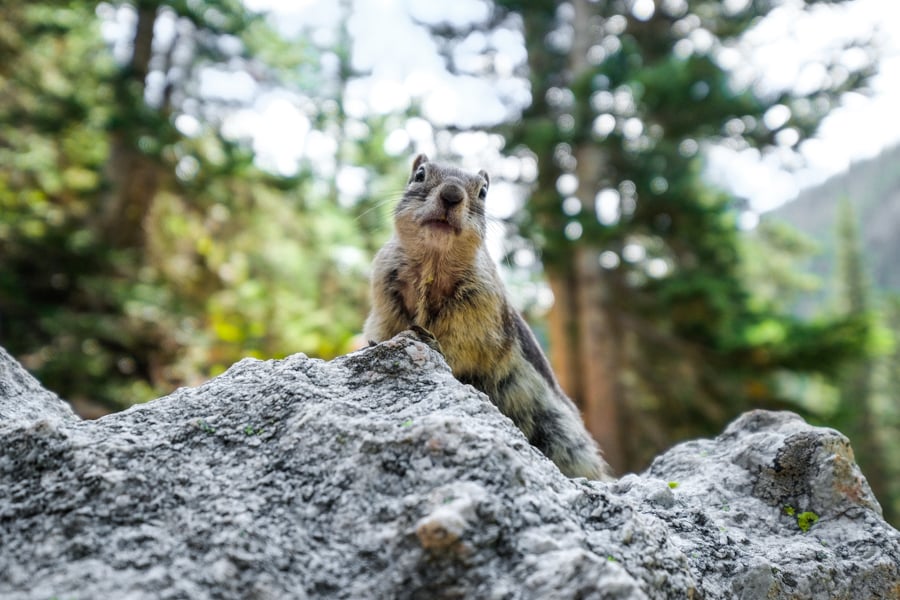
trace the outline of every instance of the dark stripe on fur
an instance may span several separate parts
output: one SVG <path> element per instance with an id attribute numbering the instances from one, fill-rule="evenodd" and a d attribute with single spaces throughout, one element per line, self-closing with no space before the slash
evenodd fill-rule
<path id="1" fill-rule="evenodd" d="M 504 335 L 503 343 L 501 351 L 505 357 L 511 351 L 517 337 L 519 337 L 516 322 L 517 311 L 509 306 L 508 302 L 504 299 L 501 310 L 502 318 L 502 328 Z M 515 335 L 510 335 L 511 332 L 516 332 Z"/>
<path id="2" fill-rule="evenodd" d="M 548 383 L 552 390 L 556 390 L 558 385 L 547 360 L 528 325 L 518 313 L 514 311 L 513 316 L 515 323 L 516 335 L 523 353 L 526 359 Z"/>
<path id="3" fill-rule="evenodd" d="M 466 276 L 466 279 L 458 285 L 448 303 L 448 308 L 451 306 L 455 307 L 469 304 L 471 306 L 481 293 L 478 286 L 471 283 L 471 278 Z"/>
<path id="4" fill-rule="evenodd" d="M 412 324 L 413 317 L 406 308 L 401 291 L 399 283 L 399 268 L 394 268 L 387 274 L 385 287 L 398 313 Z"/>

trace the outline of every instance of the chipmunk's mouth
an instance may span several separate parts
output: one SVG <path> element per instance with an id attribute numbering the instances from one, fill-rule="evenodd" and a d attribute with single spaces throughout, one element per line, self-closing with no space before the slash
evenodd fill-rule
<path id="1" fill-rule="evenodd" d="M 443 218 L 432 218 L 424 221 L 422 225 L 432 230 L 447 233 L 460 233 L 461 229 L 460 227 Z"/>

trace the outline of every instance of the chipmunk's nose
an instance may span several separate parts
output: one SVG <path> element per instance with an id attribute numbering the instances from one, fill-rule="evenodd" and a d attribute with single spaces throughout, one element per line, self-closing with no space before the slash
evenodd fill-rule
<path id="1" fill-rule="evenodd" d="M 439 196 L 445 208 L 451 208 L 462 202 L 465 196 L 465 192 L 459 185 L 453 184 L 446 184 L 440 191 Z"/>

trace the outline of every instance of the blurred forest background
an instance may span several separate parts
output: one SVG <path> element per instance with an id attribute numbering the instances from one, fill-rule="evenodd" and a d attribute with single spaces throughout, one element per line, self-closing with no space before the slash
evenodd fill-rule
<path id="1" fill-rule="evenodd" d="M 852 90 L 863 91 L 878 67 L 878 47 L 870 37 L 841 42 L 820 58 L 815 85 L 767 90 L 742 54 L 742 39 L 782 3 L 777 0 L 466 1 L 400 4 L 411 16 L 415 35 L 392 33 L 376 16 L 388 2 L 343 0 L 318 7 L 329 15 L 288 32 L 238 0 L 41 1 L 3 2 L 0 39 L 0 342 L 46 385 L 92 417 L 208 379 L 244 356 L 280 357 L 297 351 L 328 359 L 354 349 L 366 313 L 369 260 L 390 234 L 392 205 L 402 190 L 412 155 L 420 151 L 492 173 L 492 245 L 514 296 L 546 346 L 560 379 L 618 472 L 645 468 L 654 455 L 681 439 L 717 434 L 738 413 L 753 408 L 788 408 L 846 433 L 889 519 L 900 511 L 900 358 L 895 341 L 900 333 L 900 149 L 855 168 L 756 222 L 745 201 L 714 187 L 703 174 L 710 146 L 789 153 L 815 133 L 822 119 Z M 406 57 L 428 57 L 445 78 L 408 77 L 403 93 L 379 82 L 392 68 L 360 33 L 375 28 Z M 786 3 L 824 11 L 841 2 Z"/>

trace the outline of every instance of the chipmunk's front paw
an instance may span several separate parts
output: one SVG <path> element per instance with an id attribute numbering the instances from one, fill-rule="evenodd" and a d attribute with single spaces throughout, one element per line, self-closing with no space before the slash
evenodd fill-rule
<path id="1" fill-rule="evenodd" d="M 428 330 L 417 325 L 412 325 L 408 331 L 410 337 L 427 345 L 434 350 L 442 354 L 443 356 L 443 352 L 437 338 Z"/>

